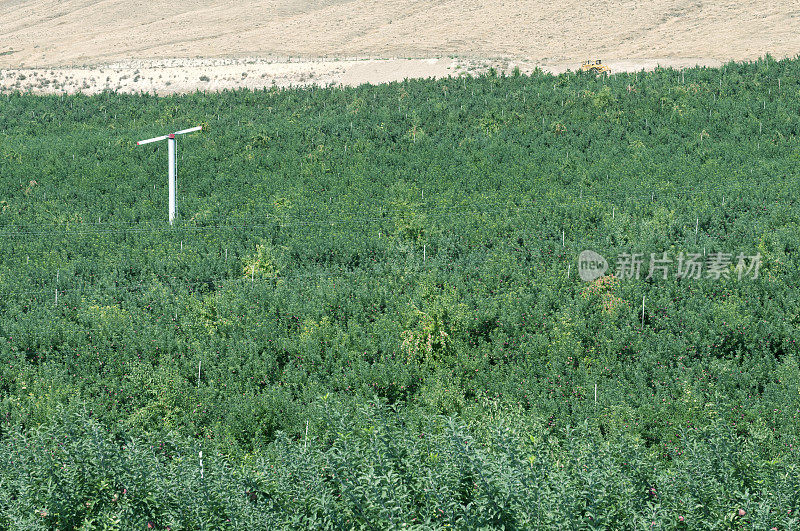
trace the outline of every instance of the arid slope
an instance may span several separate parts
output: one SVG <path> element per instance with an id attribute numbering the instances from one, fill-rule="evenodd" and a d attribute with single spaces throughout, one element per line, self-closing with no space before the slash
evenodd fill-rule
<path id="1" fill-rule="evenodd" d="M 587 1 L 419 0 L 243 0 L 235 3 L 216 0 L 187 0 L 180 2 L 133 2 L 118 0 L 9 0 L 0 4 L 0 68 L 91 65 L 133 59 L 249 57 L 291 58 L 356 57 L 389 58 L 421 58 L 455 56 L 466 58 L 506 58 L 533 61 L 544 65 L 573 62 L 592 55 L 614 60 L 665 58 L 705 58 L 718 61 L 750 59 L 769 53 L 779 58 L 800 53 L 800 4 L 795 0 L 651 0 Z"/>

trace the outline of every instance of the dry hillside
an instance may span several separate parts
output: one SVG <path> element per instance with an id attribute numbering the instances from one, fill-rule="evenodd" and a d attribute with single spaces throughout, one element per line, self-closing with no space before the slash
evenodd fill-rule
<path id="1" fill-rule="evenodd" d="M 506 59 L 557 70 L 592 55 L 617 63 L 626 69 L 647 66 L 647 61 L 717 64 L 730 59 L 751 59 L 769 53 L 776 57 L 795 56 L 800 50 L 800 4 L 795 0 L 654 0 L 586 1 L 418 0 L 243 0 L 235 3 L 216 0 L 188 0 L 180 2 L 133 2 L 118 0 L 0 0 L 0 68 L 11 69 L 80 66 L 174 58 L 230 59 L 255 58 L 284 62 L 288 59 L 357 58 L 458 58 L 462 60 Z M 439 75 L 449 69 L 440 65 L 424 74 Z M 185 80 L 193 84 L 196 72 L 192 71 Z M 221 82 L 222 76 L 213 72 L 211 78 Z"/>

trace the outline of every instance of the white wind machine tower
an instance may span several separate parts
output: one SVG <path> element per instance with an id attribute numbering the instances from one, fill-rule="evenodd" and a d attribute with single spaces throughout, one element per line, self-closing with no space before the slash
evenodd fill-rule
<path id="1" fill-rule="evenodd" d="M 176 135 L 184 134 L 202 130 L 202 126 L 198 126 L 173 133 L 137 142 L 137 145 L 142 145 L 167 139 L 168 143 L 168 160 L 169 166 L 168 173 L 169 207 L 168 216 L 170 225 L 172 225 L 175 216 L 176 208 Z"/>

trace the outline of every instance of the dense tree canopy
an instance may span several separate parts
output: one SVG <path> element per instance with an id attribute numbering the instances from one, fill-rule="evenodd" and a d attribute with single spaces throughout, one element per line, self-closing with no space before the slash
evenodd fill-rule
<path id="1" fill-rule="evenodd" d="M 442 526 L 528 528 L 756 527 L 797 527 L 800 390 L 798 276 L 800 153 L 800 61 L 767 58 L 753 63 L 597 77 L 571 74 L 417 80 L 376 86 L 200 93 L 169 97 L 122 94 L 0 97 L 0 528 L 221 528 Z M 578 278 L 578 254 L 587 248 L 607 258 L 641 252 L 645 274 L 651 255 L 730 253 L 735 259 L 723 278 L 603 278 L 587 283 Z M 204 132 L 178 138 L 178 221 L 166 224 L 166 146 L 135 141 L 202 123 Z M 737 254 L 760 257 L 759 273 L 738 278 L 733 268 Z"/>

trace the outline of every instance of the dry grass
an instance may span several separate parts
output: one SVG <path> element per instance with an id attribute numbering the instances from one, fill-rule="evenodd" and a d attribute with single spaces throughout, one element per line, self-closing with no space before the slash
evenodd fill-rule
<path id="1" fill-rule="evenodd" d="M 617 70 L 634 70 L 656 66 L 716 65 L 731 59 L 753 59 L 768 53 L 776 57 L 794 56 L 800 49 L 800 11 L 795 0 L 768 0 L 758 3 L 735 0 L 706 1 L 696 0 L 631 0 L 588 2 L 495 1 L 325 0 L 310 2 L 295 0 L 247 0 L 235 3 L 212 0 L 190 0 L 172 3 L 72 0 L 18 0 L 0 3 L 0 68 L 6 68 L 2 87 L 8 88 L 19 80 L 22 88 L 53 90 L 23 81 L 28 69 L 52 69 L 61 91 L 80 90 L 88 82 L 91 91 L 118 87 L 124 91 L 177 92 L 187 90 L 317 83 L 353 84 L 481 71 L 488 64 L 505 71 L 518 64 L 523 72 L 537 66 L 556 72 L 575 67 L 586 57 L 600 57 Z M 85 71 L 100 65 L 108 72 L 95 83 L 86 78 Z M 368 58 L 394 61 L 363 61 Z"/>

